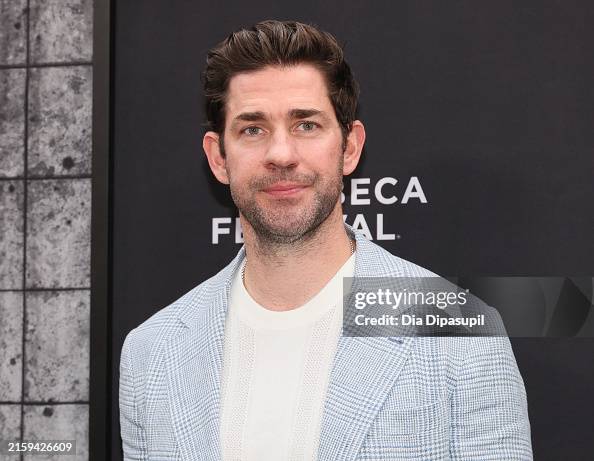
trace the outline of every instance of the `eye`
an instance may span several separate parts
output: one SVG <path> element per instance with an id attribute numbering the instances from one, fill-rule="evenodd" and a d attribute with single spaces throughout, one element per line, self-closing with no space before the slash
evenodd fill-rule
<path id="1" fill-rule="evenodd" d="M 301 122 L 298 126 L 300 129 L 300 131 L 304 131 L 309 132 L 313 131 L 320 126 L 316 123 L 311 121 L 303 121 L 305 122 Z"/>
<path id="2" fill-rule="evenodd" d="M 262 129 L 256 126 L 251 126 L 242 130 L 242 133 L 252 137 L 261 134 L 262 130 Z"/>

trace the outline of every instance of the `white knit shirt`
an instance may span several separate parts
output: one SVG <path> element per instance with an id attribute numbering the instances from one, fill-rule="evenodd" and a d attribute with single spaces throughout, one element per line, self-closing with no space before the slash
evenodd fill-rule
<path id="1" fill-rule="evenodd" d="M 224 461 L 296 461 L 316 459 L 325 397 L 331 368 L 342 326 L 342 293 L 343 277 L 353 277 L 355 256 L 352 255 L 323 289 L 302 306 L 288 311 L 271 311 L 256 303 L 246 290 L 241 278 L 242 266 L 238 271 L 232 283 L 229 307 L 226 320 L 221 395 L 221 414 L 220 439 Z"/>

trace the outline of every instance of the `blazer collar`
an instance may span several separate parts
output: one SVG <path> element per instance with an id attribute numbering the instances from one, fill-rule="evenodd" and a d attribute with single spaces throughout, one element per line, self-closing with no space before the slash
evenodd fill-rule
<path id="1" fill-rule="evenodd" d="M 221 450 L 219 437 L 220 383 L 222 366 L 225 320 L 233 277 L 245 257 L 245 247 L 242 247 L 231 263 L 211 279 L 182 298 L 183 305 L 178 318 L 187 327 L 167 344 L 165 362 L 167 366 L 167 385 L 171 408 L 172 420 L 182 460 L 221 460 Z M 346 461 L 355 459 L 371 423 L 396 380 L 410 352 L 413 338 L 355 337 L 340 336 L 333 364 L 323 412 L 318 459 Z M 394 257 L 378 246 L 367 240 L 364 235 L 345 223 L 346 232 L 356 239 L 355 277 L 397 276 L 402 272 L 394 263 Z M 375 373 L 361 373 L 361 369 L 375 370 Z"/>

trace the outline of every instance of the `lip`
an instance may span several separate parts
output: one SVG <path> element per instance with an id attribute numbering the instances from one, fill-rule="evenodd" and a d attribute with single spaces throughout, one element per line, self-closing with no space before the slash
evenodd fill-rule
<path id="1" fill-rule="evenodd" d="M 263 191 L 269 194 L 276 196 L 287 196 L 295 194 L 305 189 L 307 186 L 302 184 L 294 183 L 277 183 L 267 188 L 263 189 Z"/>

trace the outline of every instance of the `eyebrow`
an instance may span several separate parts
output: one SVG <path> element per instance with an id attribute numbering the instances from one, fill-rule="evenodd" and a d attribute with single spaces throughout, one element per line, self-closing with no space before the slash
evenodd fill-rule
<path id="1" fill-rule="evenodd" d="M 289 118 L 293 119 L 310 118 L 308 117 L 318 116 L 322 118 L 323 120 L 328 121 L 328 117 L 323 111 L 316 109 L 291 109 L 288 113 Z M 255 111 L 253 112 L 245 112 L 241 113 L 234 118 L 231 127 L 235 127 L 240 121 L 255 122 L 262 121 L 266 120 L 266 116 L 264 112 L 260 111 Z"/>
<path id="2" fill-rule="evenodd" d="M 289 111 L 289 117 L 293 119 L 308 118 L 314 116 L 319 116 L 324 119 L 327 119 L 327 117 L 323 111 L 316 109 L 293 109 Z"/>

